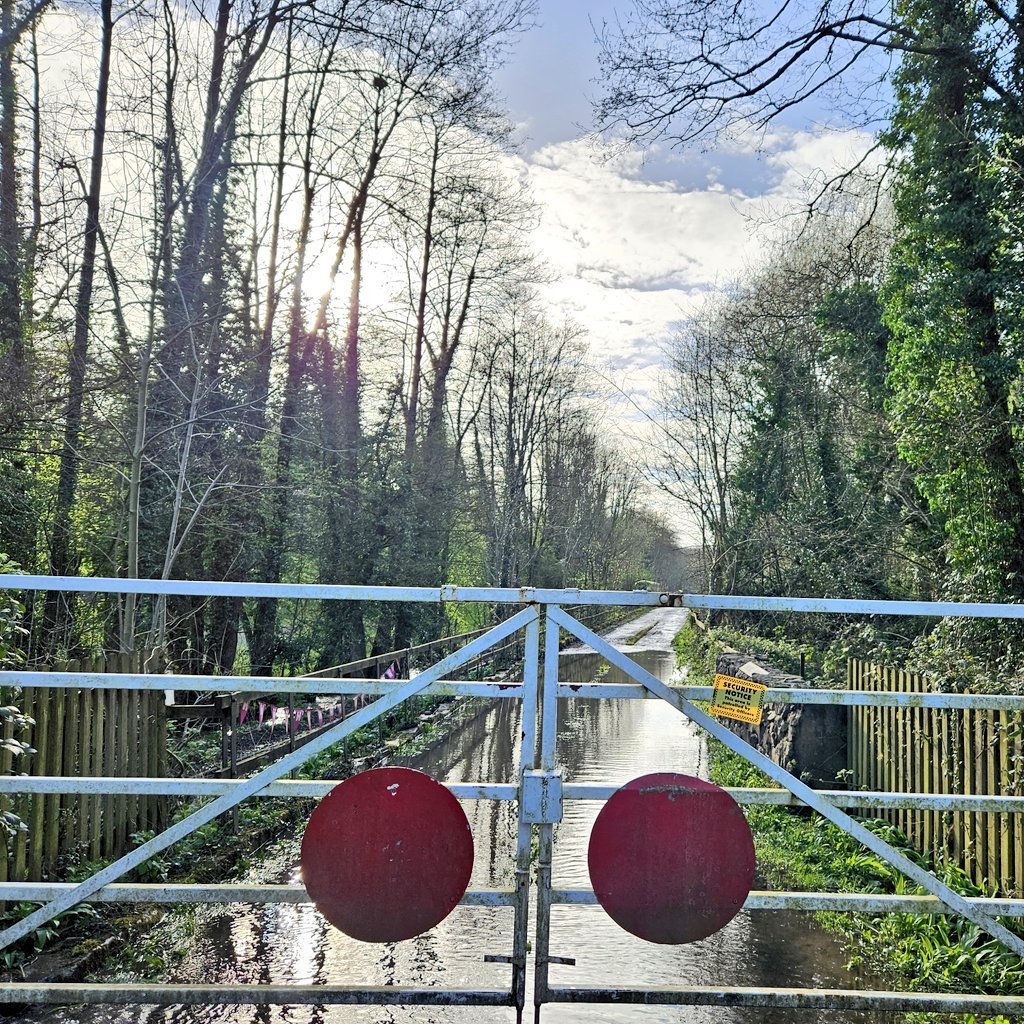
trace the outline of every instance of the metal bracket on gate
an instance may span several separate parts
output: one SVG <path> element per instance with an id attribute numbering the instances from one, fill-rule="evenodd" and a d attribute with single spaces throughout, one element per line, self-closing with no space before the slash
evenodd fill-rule
<path id="1" fill-rule="evenodd" d="M 521 792 L 521 819 L 524 824 L 534 825 L 553 824 L 561 821 L 563 814 L 562 777 L 559 771 L 529 770 L 523 772 Z"/>

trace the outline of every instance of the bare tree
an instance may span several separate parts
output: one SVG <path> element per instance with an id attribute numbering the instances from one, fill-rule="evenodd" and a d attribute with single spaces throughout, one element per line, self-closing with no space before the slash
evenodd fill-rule
<path id="1" fill-rule="evenodd" d="M 605 92 L 594 108 L 600 128 L 620 127 L 633 139 L 667 138 L 679 145 L 706 135 L 714 136 L 767 126 L 782 113 L 824 92 L 832 103 L 853 95 L 852 111 L 858 123 L 870 123 L 887 114 L 875 85 L 891 60 L 903 54 L 934 55 L 963 68 L 1004 101 L 1019 107 L 1021 99 L 1014 82 L 1016 53 L 1024 36 L 1024 27 L 1016 11 L 988 1 L 983 6 L 991 43 L 981 52 L 968 38 L 930 36 L 885 0 L 820 0 L 811 4 L 793 4 L 785 0 L 764 6 L 746 5 L 729 0 L 635 0 L 628 16 L 599 30 L 600 58 Z"/>
<path id="2" fill-rule="evenodd" d="M 744 338 L 737 335 L 720 309 L 711 303 L 687 322 L 672 338 L 667 351 L 668 361 L 658 400 L 663 417 L 652 420 L 653 442 L 649 472 L 656 484 L 681 503 L 698 530 L 708 577 L 705 584 L 711 592 L 727 591 L 731 584 L 732 545 L 731 512 L 733 482 L 752 400 Z"/>
<path id="3" fill-rule="evenodd" d="M 71 537 L 71 516 L 78 482 L 84 394 L 87 369 L 87 358 L 100 226 L 100 206 L 103 183 L 109 88 L 115 19 L 112 0 L 101 0 L 99 11 L 100 26 L 99 63 L 89 180 L 85 198 L 85 225 L 77 294 L 74 307 L 74 327 L 64 419 L 64 438 L 61 450 L 50 551 L 50 570 L 56 575 L 73 575 L 77 572 Z M 51 590 L 47 596 L 46 629 L 52 650 L 60 640 L 66 643 L 71 609 L 67 602 L 70 597 Z"/>

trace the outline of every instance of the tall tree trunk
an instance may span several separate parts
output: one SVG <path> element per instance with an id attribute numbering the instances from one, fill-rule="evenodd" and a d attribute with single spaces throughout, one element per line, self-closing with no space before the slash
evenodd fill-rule
<path id="1" fill-rule="evenodd" d="M 360 341 L 361 309 L 360 305 L 363 251 L 362 230 L 362 213 L 353 230 L 352 253 L 352 275 L 345 346 L 344 373 L 341 398 L 342 424 L 342 439 L 341 464 L 346 480 L 356 483 L 358 474 L 358 464 L 361 435 L 360 412 Z"/>
<path id="2" fill-rule="evenodd" d="M 405 451 L 407 463 L 411 464 L 416 446 L 416 429 L 422 368 L 422 360 L 426 329 L 426 309 L 429 287 L 429 278 L 433 239 L 433 219 L 437 201 L 436 181 L 440 144 L 440 136 L 435 127 L 431 156 L 427 195 L 427 204 L 424 228 L 413 349 L 413 358 L 408 405 L 406 411 L 405 436 Z"/>
<path id="3" fill-rule="evenodd" d="M 10 351 L 15 367 L 20 366 L 24 358 L 24 342 L 20 300 L 22 283 L 20 246 L 18 186 L 16 155 L 17 87 L 15 64 L 17 41 L 15 0 L 0 0 L 0 353 Z"/>
<path id="4" fill-rule="evenodd" d="M 51 547 L 51 571 L 56 575 L 73 575 L 77 570 L 77 560 L 72 550 L 71 517 L 75 503 L 81 455 L 83 409 L 91 310 L 100 225 L 99 221 L 113 30 L 112 0 L 101 0 L 101 38 L 90 176 L 86 200 L 86 218 L 81 266 L 74 315 L 74 330 L 66 404 L 64 439 L 60 457 Z M 69 641 L 73 618 L 72 608 L 58 593 L 48 592 L 46 618 L 51 650 L 63 640 Z"/>
<path id="5" fill-rule="evenodd" d="M 308 123 L 303 154 L 303 202 L 296 248 L 296 258 L 288 320 L 288 341 L 286 359 L 286 371 L 274 485 L 269 501 L 269 514 L 264 525 L 262 576 L 264 582 L 279 582 L 284 562 L 289 508 L 292 497 L 290 487 L 299 423 L 299 407 L 306 355 L 307 338 L 303 328 L 303 287 L 315 192 L 312 171 L 312 162 L 315 118 L 312 114 Z M 277 602 L 274 598 L 257 601 L 250 648 L 251 668 L 255 674 L 270 674 L 277 651 Z M 282 133 L 279 139 L 279 174 L 283 177 L 284 111 L 282 111 Z M 268 333 L 272 323 L 268 316 Z"/>
<path id="6" fill-rule="evenodd" d="M 139 356 L 134 430 L 129 475 L 127 514 L 126 576 L 138 579 L 140 566 L 140 509 L 144 458 L 146 446 L 151 367 L 157 336 L 157 321 L 166 287 L 166 277 L 170 270 L 173 211 L 174 153 L 173 145 L 174 127 L 174 87 L 177 75 L 177 55 L 172 40 L 168 37 L 165 44 L 165 69 L 162 111 L 163 133 L 161 158 L 153 182 L 154 201 L 153 249 L 146 336 Z M 122 619 L 121 648 L 125 652 L 135 650 L 137 596 L 128 594 Z"/>
<path id="7" fill-rule="evenodd" d="M 322 396 L 327 447 L 325 454 L 327 485 L 324 496 L 327 527 L 327 558 L 325 568 L 331 582 L 354 584 L 364 582 L 372 559 L 362 501 L 359 461 L 361 442 L 361 426 L 359 420 L 359 343 L 362 258 L 362 221 L 360 212 L 352 232 L 352 272 L 346 337 L 339 375 L 337 354 L 326 339 L 322 343 L 324 366 Z M 329 602 L 325 609 L 326 649 L 342 662 L 365 656 L 365 633 L 361 610 L 348 602 Z"/>
<path id="8" fill-rule="evenodd" d="M 30 35 L 31 40 L 32 118 L 31 210 L 31 225 L 26 242 L 24 256 L 24 319 L 26 324 L 31 325 L 35 314 L 35 267 L 38 244 L 42 226 L 42 188 L 41 184 L 42 154 L 41 88 L 37 28 L 33 22 Z"/>

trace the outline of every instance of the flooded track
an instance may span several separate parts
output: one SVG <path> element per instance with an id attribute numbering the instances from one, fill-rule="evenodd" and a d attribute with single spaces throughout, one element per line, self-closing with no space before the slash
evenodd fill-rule
<path id="1" fill-rule="evenodd" d="M 382 946 L 361 944 L 330 928 L 312 906 L 202 907 L 187 957 L 174 974 L 179 982 L 462 986 L 508 988 L 509 967 L 482 962 L 484 955 L 511 952 L 512 909 L 460 907 L 435 930 L 410 941 Z M 597 906 L 553 908 L 551 954 L 577 958 L 577 967 L 552 966 L 551 982 L 556 985 L 668 985 L 679 984 L 850 988 L 859 982 L 843 966 L 845 958 L 838 942 L 815 925 L 811 916 L 794 912 L 743 912 L 726 927 L 702 942 L 673 947 L 648 944 L 622 930 Z M 702 738 L 673 708 L 660 701 L 579 701 L 560 706 L 558 757 L 568 781 L 618 784 L 652 771 L 674 770 L 706 777 L 706 751 Z M 512 1009 L 410 1007 L 227 1007 L 134 1007 L 65 1008 L 34 1016 L 34 1020 L 66 1024 L 145 1021 L 149 1024 L 255 1024 L 371 1022 L 494 1022 L 515 1020 Z M 511 782 L 518 757 L 519 704 L 496 700 L 411 765 L 449 782 Z M 775 1011 L 733 1008 L 552 1005 L 544 1008 L 544 1022 L 722 1022 L 780 1024 L 791 1021 L 826 1024 L 855 1021 L 890 1022 L 893 1015 L 822 1011 Z M 515 834 L 514 804 L 479 801 L 464 804 L 473 830 L 476 857 L 471 888 L 512 887 Z M 595 801 L 567 801 L 564 820 L 556 827 L 553 884 L 559 888 L 590 888 L 585 861 L 590 828 L 602 804 Z M 637 641 L 624 649 L 665 679 L 672 673 L 671 637 L 681 623 L 678 612 L 659 609 L 619 629 L 615 642 Z M 297 881 L 298 836 L 252 876 L 258 881 Z M 564 679 L 589 677 L 593 656 L 564 653 Z M 637 634 L 650 622 L 654 628 L 638 641 Z M 533 976 L 528 978 L 528 1016 Z"/>

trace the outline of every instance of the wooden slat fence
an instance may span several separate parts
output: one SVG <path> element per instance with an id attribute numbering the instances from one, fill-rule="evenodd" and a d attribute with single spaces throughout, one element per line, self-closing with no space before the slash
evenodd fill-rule
<path id="1" fill-rule="evenodd" d="M 1024 741 L 1021 734 L 1021 715 L 987 710 L 872 708 L 851 708 L 849 746 L 851 785 L 856 789 L 930 794 L 1021 795 L 1024 778 Z M 921 852 L 931 855 L 938 865 L 958 865 L 984 890 L 1008 897 L 1024 897 L 1024 814 L 894 810 L 872 812 L 898 826 Z M 884 690 L 926 692 L 932 688 L 928 677 L 889 666 L 853 659 L 848 661 L 848 688 L 861 691 Z"/>
<path id="2" fill-rule="evenodd" d="M 167 774 L 166 720 L 163 691 L 153 691 L 26 687 L 14 703 L 36 723 L 16 736 L 35 748 L 36 753 L 15 755 L 0 749 L 0 773 L 18 772 L 31 775 L 160 777 Z M 0 859 L 0 881 L 55 879 L 66 862 L 115 858 L 132 847 L 131 836 L 137 832 L 162 829 L 167 824 L 167 797 L 47 795 L 25 795 L 4 801 L 0 810 L 11 810 L 29 827 L 7 842 L 6 856 Z M 116 654 L 85 659 L 57 666 L 57 670 L 93 672 L 138 672 L 147 661 L 144 654 Z"/>

